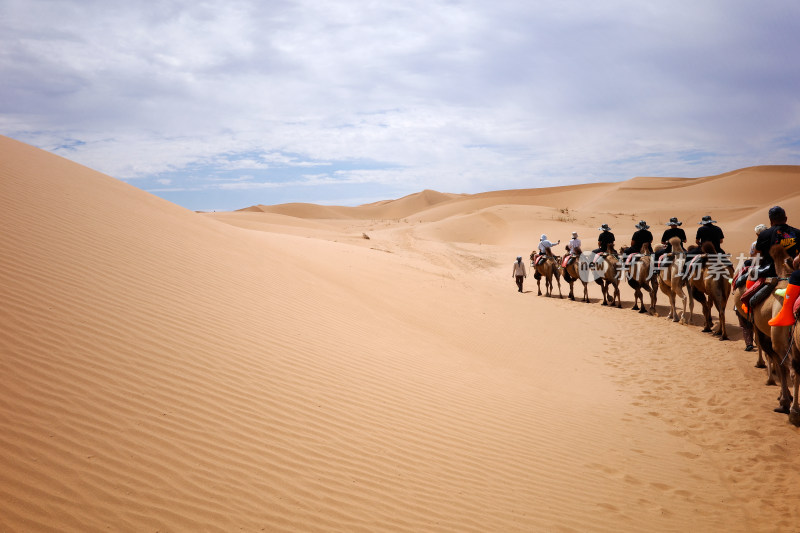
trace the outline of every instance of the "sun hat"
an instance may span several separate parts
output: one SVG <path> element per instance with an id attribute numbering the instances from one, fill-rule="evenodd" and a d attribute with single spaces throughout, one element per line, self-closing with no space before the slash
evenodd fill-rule
<path id="1" fill-rule="evenodd" d="M 705 215 L 704 217 L 703 215 L 701 222 L 697 223 L 700 225 L 705 225 L 715 223 L 718 221 L 712 220 L 710 215 Z"/>
<path id="2" fill-rule="evenodd" d="M 578 237 L 578 233 L 575 231 L 573 231 L 572 234 L 573 237 L 576 238 Z"/>
<path id="3" fill-rule="evenodd" d="M 665 225 L 670 226 L 675 225 L 679 226 L 682 225 L 682 222 L 678 221 L 678 218 L 676 217 L 671 217 L 669 223 Z"/>
<path id="4" fill-rule="evenodd" d="M 636 225 L 635 227 L 638 229 L 645 229 L 643 230 L 649 229 L 650 226 L 643 220 L 640 220 Z"/>
<path id="5" fill-rule="evenodd" d="M 540 241 L 543 241 L 547 239 L 547 238 L 546 234 L 542 234 L 540 238 Z"/>
<path id="6" fill-rule="evenodd" d="M 758 235 L 763 231 L 769 228 L 764 224 L 758 224 L 754 229 L 755 233 Z"/>
<path id="7" fill-rule="evenodd" d="M 597 229 L 599 230 L 606 231 L 610 231 L 611 229 L 607 223 L 603 223 L 600 228 Z"/>

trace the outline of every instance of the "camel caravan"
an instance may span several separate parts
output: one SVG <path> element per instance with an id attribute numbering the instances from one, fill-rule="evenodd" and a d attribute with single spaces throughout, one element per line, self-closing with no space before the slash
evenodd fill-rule
<path id="1" fill-rule="evenodd" d="M 735 269 L 730 256 L 722 248 L 724 233 L 708 215 L 700 220 L 694 245 L 686 246 L 687 238 L 678 217 L 671 218 L 659 244 L 653 247 L 653 236 L 644 220 L 637 224 L 629 246 L 615 251 L 615 237 L 607 223 L 601 226 L 596 249 L 584 253 L 576 231 L 561 257 L 552 251 L 561 241 L 553 243 L 543 234 L 537 249 L 530 256 L 530 266 L 537 283 L 538 295 L 542 297 L 541 280 L 545 281 L 545 296 L 553 297 L 554 282 L 562 299 L 561 278 L 569 284 L 569 300 L 576 300 L 575 289 L 582 290 L 579 300 L 589 304 L 588 287 L 593 282 L 601 286 L 603 305 L 621 308 L 620 285 L 625 282 L 635 291 L 632 309 L 658 317 L 656 306 L 659 291 L 667 297 L 669 303 L 668 320 L 687 325 L 694 324 L 694 306 L 699 303 L 703 330 L 727 341 L 726 309 L 730 301 L 741 328 L 746 351 L 758 350 L 757 367 L 767 369 L 767 384 L 781 387 L 776 412 L 788 414 L 791 423 L 800 427 L 800 407 L 798 400 L 800 385 L 800 330 L 797 326 L 800 307 L 800 230 L 788 225 L 785 211 L 777 205 L 768 211 L 770 226 L 761 224 L 755 228 L 756 236 L 748 257 L 741 255 Z M 516 276 L 520 293 L 526 272 L 518 257 Z M 711 316 L 715 313 L 718 318 L 715 326 Z"/>

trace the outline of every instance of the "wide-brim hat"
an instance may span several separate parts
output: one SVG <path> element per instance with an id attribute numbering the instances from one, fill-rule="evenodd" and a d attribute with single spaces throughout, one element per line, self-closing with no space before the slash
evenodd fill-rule
<path id="1" fill-rule="evenodd" d="M 682 224 L 682 222 L 678 221 L 678 218 L 676 217 L 671 217 L 669 223 L 665 225 L 670 226 L 674 225 L 681 226 Z"/>
<path id="2" fill-rule="evenodd" d="M 610 231 L 611 229 L 608 224 L 604 223 L 598 229 L 598 230 L 605 231 Z"/>
<path id="3" fill-rule="evenodd" d="M 640 220 L 639 223 L 637 223 L 635 227 L 638 229 L 649 229 L 650 227 L 644 220 Z"/>
<path id="4" fill-rule="evenodd" d="M 574 231 L 572 232 L 572 236 L 576 238 L 578 237 L 578 233 Z"/>
<path id="5" fill-rule="evenodd" d="M 702 225 L 715 223 L 718 221 L 712 220 L 710 215 L 702 216 L 702 220 L 697 224 Z"/>

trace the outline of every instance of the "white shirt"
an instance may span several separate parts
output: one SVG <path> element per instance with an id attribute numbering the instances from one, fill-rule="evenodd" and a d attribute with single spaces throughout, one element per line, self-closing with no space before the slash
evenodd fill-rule
<path id="1" fill-rule="evenodd" d="M 539 249 L 540 253 L 546 253 L 546 249 L 551 247 L 555 245 L 555 244 L 550 241 L 546 239 L 542 241 L 540 241 L 538 249 Z"/>
<path id="2" fill-rule="evenodd" d="M 574 238 L 570 240 L 568 245 L 571 253 L 575 251 L 576 249 L 581 247 L 581 240 L 577 238 Z"/>
<path id="3" fill-rule="evenodd" d="M 525 262 L 523 261 L 519 261 L 521 262 L 514 261 L 513 266 L 513 275 L 516 276 L 522 276 L 526 277 L 526 271 Z"/>

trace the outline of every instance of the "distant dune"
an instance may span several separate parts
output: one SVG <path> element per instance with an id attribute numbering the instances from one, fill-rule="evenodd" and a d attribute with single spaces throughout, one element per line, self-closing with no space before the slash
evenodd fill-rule
<path id="1" fill-rule="evenodd" d="M 464 195 L 427 191 L 355 208 L 292 204 L 252 207 L 229 213 L 194 213 L 92 170 L 5 137 L 0 137 L 0 368 L 0 530 L 7 531 L 687 531 L 788 531 L 798 524 L 800 433 L 773 409 L 777 392 L 767 387 L 734 322 L 728 343 L 701 333 L 698 320 L 689 326 L 598 305 L 598 287 L 590 287 L 591 304 L 538 296 L 531 276 L 520 295 L 509 276 L 513 257 L 529 254 L 543 232 L 563 244 L 575 230 L 591 245 L 600 223 L 611 223 L 620 243 L 630 238 L 639 219 L 646 219 L 658 237 L 670 216 L 679 216 L 691 235 L 705 213 L 720 221 L 730 253 L 746 250 L 769 207 L 780 202 L 793 218 L 800 213 L 800 167 L 754 167 L 705 178 L 637 178 L 624 182 Z M 623 287 L 623 305 L 631 306 L 631 290 Z"/>

